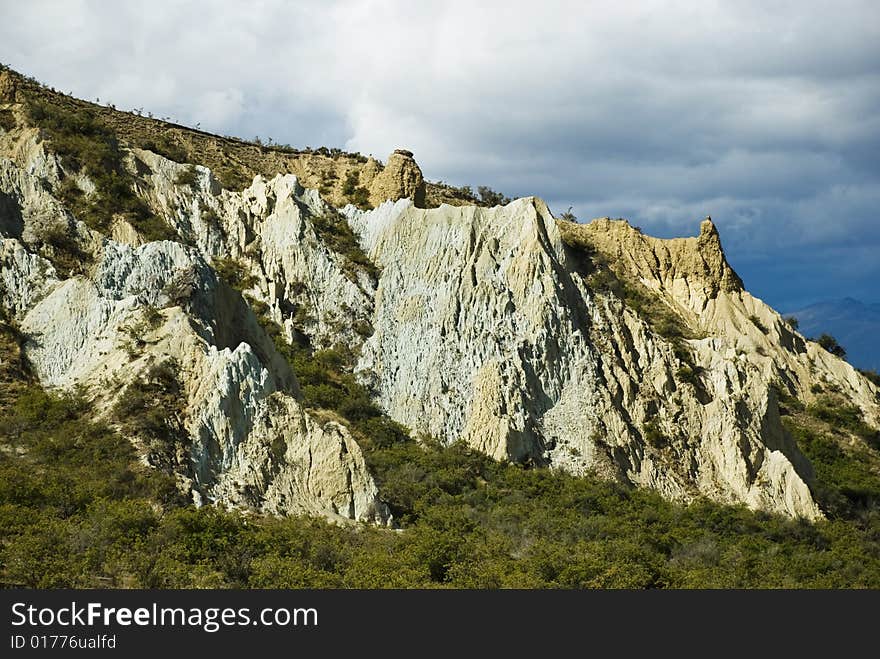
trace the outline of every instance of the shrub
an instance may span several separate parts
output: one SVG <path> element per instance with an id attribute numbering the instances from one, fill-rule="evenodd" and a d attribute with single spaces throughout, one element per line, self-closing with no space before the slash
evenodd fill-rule
<path id="1" fill-rule="evenodd" d="M 177 375 L 178 365 L 172 360 L 152 365 L 146 373 L 131 383 L 119 398 L 113 410 L 115 417 L 119 419 L 122 427 L 128 434 L 140 438 L 146 442 L 150 464 L 169 469 L 176 464 L 176 443 L 184 441 L 185 433 L 181 425 L 184 402 L 181 397 L 181 390 Z"/>
<path id="2" fill-rule="evenodd" d="M 353 330 L 360 336 L 366 338 L 370 337 L 374 332 L 373 328 L 369 321 L 363 320 L 357 320 L 353 325 Z"/>
<path id="3" fill-rule="evenodd" d="M 191 165 L 178 171 L 174 181 L 176 185 L 189 186 L 194 186 L 197 182 L 197 172 L 194 166 Z"/>
<path id="4" fill-rule="evenodd" d="M 877 431 L 865 423 L 860 409 L 856 405 L 851 405 L 836 397 L 826 395 L 806 407 L 807 413 L 816 418 L 827 423 L 837 431 L 845 430 L 860 437 L 870 444 L 880 446 L 880 436 Z"/>
<path id="5" fill-rule="evenodd" d="M 344 257 L 345 261 L 349 266 L 347 273 L 351 279 L 356 281 L 356 273 L 359 269 L 375 280 L 378 276 L 378 269 L 369 259 L 360 247 L 357 237 L 348 224 L 347 220 L 340 214 L 331 212 L 323 216 L 312 216 L 311 222 L 317 234 L 328 248 Z"/>
<path id="6" fill-rule="evenodd" d="M 799 327 L 799 320 L 794 316 L 790 315 L 783 318 L 784 322 L 786 322 L 792 329 L 797 330 Z"/>
<path id="7" fill-rule="evenodd" d="M 858 369 L 859 371 L 864 377 L 877 386 L 880 387 L 880 374 L 875 370 L 866 370 Z"/>
<path id="8" fill-rule="evenodd" d="M 359 179 L 359 175 L 357 170 L 352 170 L 347 175 L 343 183 L 342 190 L 343 196 L 347 197 L 351 203 L 360 208 L 364 209 L 368 209 L 372 208 L 369 202 L 369 192 L 363 187 L 358 185 Z"/>
<path id="9" fill-rule="evenodd" d="M 40 99 L 29 99 L 26 105 L 29 121 L 40 128 L 48 138 L 50 147 L 58 154 L 67 169 L 84 172 L 95 185 L 95 192 L 87 197 L 77 193 L 74 184 L 64 183 L 60 193 L 78 218 L 97 231 L 106 232 L 114 215 L 123 215 L 148 240 L 170 239 L 176 236 L 175 232 L 153 215 L 149 207 L 134 193 L 134 178 L 125 168 L 116 135 L 102 124 L 92 112 L 84 109 L 75 110 L 50 103 Z"/>
<path id="10" fill-rule="evenodd" d="M 11 131 L 18 125 L 13 114 L 10 110 L 0 110 L 0 128 L 6 131 Z"/>
<path id="11" fill-rule="evenodd" d="M 880 498 L 877 476 L 856 456 L 847 455 L 826 433 L 790 425 L 799 446 L 815 465 L 819 480 L 811 486 L 831 519 L 813 524 L 699 499 L 688 505 L 675 504 L 648 490 L 636 490 L 613 482 L 497 462 L 463 444 L 414 443 L 405 429 L 381 415 L 352 425 L 382 492 L 404 533 L 362 525 L 340 525 L 306 517 L 273 518 L 215 508 L 183 506 L 171 479 L 137 464 L 132 446 L 109 427 L 90 421 L 95 412 L 84 399 L 57 397 L 31 386 L 16 398 L 13 411 L 0 417 L 0 440 L 16 450 L 0 452 L 0 582 L 7 586 L 181 588 L 211 587 L 402 588 L 569 588 L 602 587 L 748 588 L 761 587 L 880 587 L 880 545 L 876 532 L 876 505 Z M 173 368 L 160 367 L 143 378 L 161 388 L 173 387 Z M 339 350 L 309 361 L 320 368 L 341 367 L 348 357 Z"/>
<path id="12" fill-rule="evenodd" d="M 218 230 L 222 230 L 220 217 L 214 209 L 209 207 L 205 208 L 203 207 L 200 214 L 202 221 Z"/>
<path id="13" fill-rule="evenodd" d="M 791 395 L 787 387 L 780 382 L 777 382 L 770 385 L 776 395 L 780 415 L 791 415 L 791 414 L 804 411 L 806 406 L 801 400 Z"/>
<path id="14" fill-rule="evenodd" d="M 253 172 L 244 167 L 229 161 L 222 163 L 213 168 L 213 172 L 224 189 L 231 190 L 242 190 L 250 185 L 253 179 Z"/>
<path id="15" fill-rule="evenodd" d="M 698 338 L 699 334 L 691 330 L 680 316 L 661 300 L 658 295 L 639 282 L 628 280 L 620 275 L 613 269 L 605 256 L 598 251 L 580 227 L 568 225 L 559 225 L 561 238 L 565 245 L 579 253 L 584 262 L 581 266 L 589 273 L 585 280 L 588 286 L 595 291 L 613 294 L 620 299 L 646 322 L 656 334 L 675 343 L 683 339 Z"/>
<path id="16" fill-rule="evenodd" d="M 76 235 L 70 227 L 65 225 L 54 225 L 43 234 L 41 241 L 47 249 L 43 250 L 44 254 L 52 263 L 59 275 L 66 278 L 74 275 L 83 273 L 88 265 L 92 262 L 92 255 L 83 250 Z"/>
<path id="17" fill-rule="evenodd" d="M 880 478 L 872 467 L 870 461 L 856 449 L 851 452 L 845 451 L 830 431 L 833 426 L 828 426 L 824 429 L 813 428 L 792 417 L 784 417 L 782 422 L 795 439 L 800 449 L 813 465 L 816 473 L 816 480 L 811 486 L 818 501 L 826 513 L 833 518 L 851 518 L 877 508 L 880 503 Z M 827 417 L 833 420 L 837 415 L 832 414 Z M 807 411 L 815 414 L 815 408 Z"/>
<path id="18" fill-rule="evenodd" d="M 481 204 L 490 207 L 509 204 L 511 199 L 501 193 L 494 190 L 487 186 L 478 186 L 477 191 L 480 197 Z"/>
<path id="19" fill-rule="evenodd" d="M 568 206 L 568 210 L 561 214 L 559 219 L 569 222 L 576 222 L 577 218 L 572 211 L 572 206 Z"/>
<path id="20" fill-rule="evenodd" d="M 181 164 L 186 163 L 189 157 L 185 148 L 178 143 L 169 135 L 161 135 L 161 136 L 149 139 L 141 144 L 141 148 L 151 151 L 168 159 Z"/>
<path id="21" fill-rule="evenodd" d="M 769 329 L 765 326 L 759 317 L 753 314 L 749 316 L 750 323 L 751 322 L 765 335 L 769 333 Z"/>
<path id="22" fill-rule="evenodd" d="M 694 367 L 690 365 L 686 364 L 677 370 L 676 375 L 679 380 L 696 387 L 701 385 L 700 376 L 703 372 L 702 368 L 698 366 Z"/>
<path id="23" fill-rule="evenodd" d="M 241 261 L 231 258 L 218 258 L 212 260 L 212 266 L 219 277 L 231 287 L 240 291 L 246 290 L 252 288 L 256 283 L 256 277 L 248 273 L 246 267 Z"/>
<path id="24" fill-rule="evenodd" d="M 656 421 L 651 420 L 644 423 L 642 427 L 642 433 L 643 437 L 648 444 L 655 448 L 662 448 L 670 444 L 670 440 L 663 432 L 659 425 Z"/>
<path id="25" fill-rule="evenodd" d="M 823 348 L 830 353 L 842 359 L 846 357 L 846 351 L 831 334 L 824 333 L 815 339 L 811 339 L 818 343 Z"/>

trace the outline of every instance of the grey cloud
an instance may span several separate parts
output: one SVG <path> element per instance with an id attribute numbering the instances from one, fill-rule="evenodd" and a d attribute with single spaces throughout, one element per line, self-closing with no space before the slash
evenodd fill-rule
<path id="1" fill-rule="evenodd" d="M 98 96 L 125 108 L 140 107 L 221 133 L 268 137 L 302 146 L 340 146 L 383 157 L 397 146 L 411 147 L 429 178 L 469 185 L 488 184 L 509 194 L 544 196 L 558 212 L 571 205 L 580 217 L 624 216 L 657 235 L 693 234 L 701 217 L 710 212 L 718 223 L 731 261 L 748 275 L 747 283 L 775 303 L 784 303 L 812 286 L 833 298 L 859 291 L 872 298 L 880 234 L 875 218 L 880 188 L 880 7 L 874 2 L 563 2 L 409 3 L 395 0 L 354 2 L 186 2 L 110 3 L 87 0 L 57 2 L 1 0 L 0 59 L 55 86 L 89 98 Z"/>

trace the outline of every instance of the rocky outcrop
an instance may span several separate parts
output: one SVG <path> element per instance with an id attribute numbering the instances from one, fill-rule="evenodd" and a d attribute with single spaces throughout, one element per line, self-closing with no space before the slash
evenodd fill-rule
<path id="1" fill-rule="evenodd" d="M 6 292 L 3 305 L 16 316 L 23 333 L 31 338 L 26 353 L 39 379 L 50 387 L 86 386 L 109 408 L 154 365 L 173 368 L 185 398 L 180 403 L 186 431 L 180 446 L 188 455 L 177 475 L 198 502 L 215 501 L 285 514 L 307 513 L 383 522 L 388 517 L 359 449 L 343 426 L 311 416 L 297 403 L 298 385 L 286 362 L 278 354 L 239 295 L 218 281 L 208 265 L 196 254 L 173 242 L 150 243 L 135 249 L 110 242 L 92 277 L 54 281 L 51 266 L 29 256 L 17 240 L 4 240 L 0 257 Z"/>
<path id="2" fill-rule="evenodd" d="M 296 378 L 263 330 L 244 298 L 217 277 L 203 253 L 227 248 L 197 213 L 181 218 L 177 227 L 202 237 L 197 248 L 166 241 L 134 246 L 104 238 L 96 253 L 97 260 L 85 275 L 62 278 L 50 262 L 33 251 L 29 237 L 39 243 L 43 223 L 72 221 L 35 175 L 22 171 L 14 160 L 0 161 L 3 194 L 15 204 L 22 226 L 11 234 L 4 229 L 16 223 L 5 222 L 0 251 L 0 304 L 29 340 L 24 349 L 37 377 L 48 387 L 85 387 L 108 412 L 157 365 L 173 372 L 181 391 L 178 410 L 167 410 L 182 420 L 181 435 L 173 438 L 177 475 L 182 488 L 198 502 L 214 502 L 282 514 L 303 513 L 383 523 L 390 518 L 357 445 L 343 425 L 302 409 Z M 247 194 L 224 200 L 243 214 L 246 208 L 267 215 L 264 181 L 256 181 Z M 152 189 L 172 213 L 199 195 L 157 183 Z M 265 228 L 266 253 L 284 269 L 285 254 L 283 237 L 274 240 L 271 225 Z M 296 180 L 279 178 L 271 196 L 271 205 L 285 207 L 279 197 L 290 191 Z M 206 196 L 213 197 L 210 172 L 200 170 Z M 73 220 L 73 234 L 90 237 L 90 229 Z M 148 459 L 151 449 L 139 436 L 132 437 Z M 45 153 L 39 171 L 54 171 Z M 332 285 L 333 275 L 314 278 L 321 284 Z M 257 240 L 253 225 L 241 233 Z M 161 159 L 164 167 L 174 169 L 175 165 Z"/>
<path id="3" fill-rule="evenodd" d="M 390 156 L 384 170 L 373 179 L 369 188 L 369 196 L 370 202 L 374 207 L 388 200 L 394 201 L 405 198 L 411 199 L 416 207 L 425 207 L 425 183 L 421 170 L 413 158 L 412 152 L 398 148 Z"/>
<path id="4" fill-rule="evenodd" d="M 349 213 L 367 251 L 383 269 L 376 292 L 375 333 L 363 346 L 360 367 L 391 416 L 416 430 L 450 442 L 461 439 L 495 457 L 551 465 L 581 474 L 592 468 L 683 500 L 699 494 L 812 519 L 820 514 L 809 492 L 810 466 L 780 425 L 772 383 L 793 381 L 798 392 L 808 389 L 817 376 L 845 389 L 871 418 L 878 412 L 873 388 L 846 363 L 832 364 L 789 333 L 790 350 L 771 345 L 784 325 L 772 310 L 745 293 L 723 256 L 714 226 L 704 222 L 699 238 L 664 241 L 645 237 L 624 223 L 601 221 L 583 228 L 556 223 L 541 200 L 530 198 L 492 209 L 463 208 L 417 209 L 409 202 L 387 203 L 370 213 Z M 614 296 L 595 293 L 580 273 L 579 257 L 562 240 L 563 231 L 583 231 L 620 267 L 683 311 L 706 338 L 686 340 L 687 356 Z M 748 318 L 762 317 L 774 328 L 768 336 Z"/>
<path id="5" fill-rule="evenodd" d="M 333 207 L 318 183 L 288 173 L 254 177 L 237 192 L 223 187 L 211 167 L 175 163 L 149 149 L 123 147 L 132 187 L 179 240 L 152 242 L 130 217 L 114 216 L 105 235 L 86 226 L 61 202 L 61 184 L 74 175 L 46 150 L 38 131 L 20 126 L 0 136 L 0 303 L 29 339 L 24 348 L 40 380 L 49 387 L 86 387 L 108 413 L 158 367 L 172 370 L 180 388 L 173 448 L 160 456 L 195 500 L 286 514 L 299 512 L 382 523 L 389 518 L 357 443 L 333 413 L 304 409 L 297 379 L 262 327 L 272 320 L 289 341 L 299 338 L 318 348 L 335 346 L 359 356 L 356 372 L 391 418 L 445 442 L 462 440 L 491 456 L 583 474 L 591 470 L 686 501 L 700 495 L 809 519 L 821 516 L 810 492 L 811 468 L 778 420 L 777 387 L 810 402 L 817 384 L 841 392 L 876 426 L 880 421 L 876 388 L 850 366 L 797 334 L 775 312 L 746 291 L 725 258 L 715 226 L 706 219 L 697 237 L 665 240 L 648 237 L 625 222 L 601 219 L 584 226 L 555 220 L 539 198 L 519 199 L 504 206 L 420 208 L 425 184 L 410 152 L 395 152 L 384 169 L 369 160 L 352 170 L 378 206 L 373 211 Z M 593 285 L 597 263 L 646 296 L 688 330 L 672 339 L 621 294 Z M 145 459 L 154 462 L 157 449 L 144 438 L 132 437 Z M 89 194 L 91 182 L 80 174 L 76 186 Z M 237 291 L 217 274 L 236 280 Z"/>
<path id="6" fill-rule="evenodd" d="M 786 323 L 778 313 L 745 290 L 741 281 L 726 260 L 717 231 L 709 218 L 701 223 L 699 236 L 693 238 L 661 239 L 646 236 L 625 221 L 603 218 L 584 225 L 560 223 L 560 230 L 567 235 L 579 234 L 618 272 L 641 283 L 662 300 L 695 334 L 717 339 L 759 371 L 766 383 L 783 383 L 790 393 L 807 402 L 814 401 L 816 385 L 837 390 L 857 405 L 870 423 L 880 425 L 880 410 L 875 387 L 848 363 L 829 354 L 815 343 L 807 340 Z M 690 342 L 699 348 L 701 342 Z"/>

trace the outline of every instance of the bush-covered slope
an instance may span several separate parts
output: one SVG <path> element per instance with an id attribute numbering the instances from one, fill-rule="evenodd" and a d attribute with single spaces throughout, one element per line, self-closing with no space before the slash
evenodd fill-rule
<path id="1" fill-rule="evenodd" d="M 817 466 L 824 499 L 835 506 L 831 520 L 813 524 L 701 501 L 686 507 L 667 502 L 656 494 L 599 481 L 496 462 L 460 445 L 421 447 L 403 435 L 369 448 L 369 460 L 402 527 L 397 531 L 358 525 L 337 526 L 318 519 L 258 517 L 206 507 L 196 509 L 179 501 L 169 477 L 136 462 L 131 443 L 110 424 L 95 420 L 90 404 L 75 395 L 59 396 L 40 389 L 22 368 L 14 329 L 5 323 L 0 330 L 3 418 L 0 422 L 0 582 L 33 587 L 482 587 L 880 587 L 880 519 L 876 507 L 880 481 L 873 467 L 864 467 L 865 455 L 841 453 L 822 443 L 831 426 L 807 412 L 797 412 L 792 422 L 813 424 L 805 448 Z"/>

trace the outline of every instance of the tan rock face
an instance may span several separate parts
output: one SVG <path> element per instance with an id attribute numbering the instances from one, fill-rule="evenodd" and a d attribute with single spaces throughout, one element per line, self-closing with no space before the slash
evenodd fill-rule
<path id="1" fill-rule="evenodd" d="M 370 197 L 370 202 L 374 207 L 388 200 L 394 201 L 404 198 L 412 199 L 416 207 L 423 207 L 425 203 L 425 183 L 422 173 L 411 152 L 399 148 L 389 158 L 384 170 L 375 177 L 369 187 Z"/>
<path id="2" fill-rule="evenodd" d="M 654 240 L 623 222 L 600 220 L 583 227 L 555 221 L 542 201 L 532 198 L 491 209 L 445 207 L 421 211 L 405 200 L 352 216 L 352 224 L 382 271 L 375 296 L 374 333 L 363 346 L 360 368 L 377 390 L 382 407 L 403 424 L 448 442 L 460 439 L 497 458 L 535 462 L 581 474 L 592 468 L 685 501 L 697 495 L 808 518 L 821 516 L 808 488 L 811 468 L 781 425 L 771 384 L 790 381 L 801 395 L 818 378 L 842 388 L 870 419 L 877 414 L 876 390 L 844 362 L 830 363 L 792 333 L 771 309 L 745 292 L 724 257 L 714 225 L 705 221 L 697 238 Z M 680 347 L 654 332 L 649 324 L 613 295 L 595 293 L 580 272 L 579 257 L 561 241 L 564 232 L 581 232 L 605 258 L 647 288 L 704 338 L 683 341 L 698 377 L 685 379 Z M 757 327 L 752 318 L 760 318 L 768 333 Z"/>

